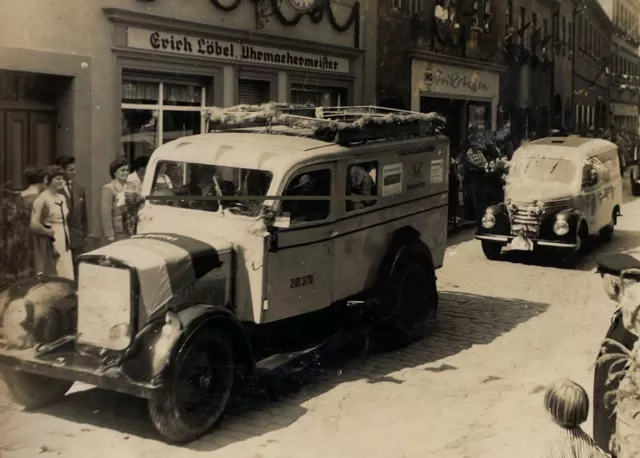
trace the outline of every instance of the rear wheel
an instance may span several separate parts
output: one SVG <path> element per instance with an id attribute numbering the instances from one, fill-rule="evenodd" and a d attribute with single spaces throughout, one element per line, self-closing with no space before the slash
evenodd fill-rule
<path id="1" fill-rule="evenodd" d="M 417 246 L 407 247 L 405 253 L 403 253 L 389 279 L 383 301 L 389 308 L 387 317 L 384 323 L 374 335 L 375 343 L 379 346 L 387 349 L 402 347 L 409 344 L 421 335 L 428 317 L 437 311 L 438 296 L 435 273 L 432 263 L 425 253 Z"/>
<path id="2" fill-rule="evenodd" d="M 634 196 L 640 196 L 640 184 L 636 180 L 640 179 L 640 176 L 638 171 L 638 167 L 637 165 L 633 167 L 632 168 L 630 174 L 630 182 L 632 194 Z"/>
<path id="3" fill-rule="evenodd" d="M 615 226 L 617 222 L 617 212 L 618 211 L 614 210 L 611 220 L 610 224 L 606 226 L 600 230 L 600 237 L 603 242 L 608 243 L 612 241 L 614 233 Z"/>
<path id="4" fill-rule="evenodd" d="M 481 241 L 482 246 L 482 250 L 486 258 L 490 260 L 499 260 L 501 255 L 503 245 L 502 244 L 485 240 Z"/>
<path id="5" fill-rule="evenodd" d="M 15 402 L 29 409 L 35 409 L 47 406 L 61 399 L 74 383 L 70 381 L 57 379 L 23 372 L 7 370 L 3 373 L 3 377 L 12 398 Z"/>
<path id="6" fill-rule="evenodd" d="M 193 441 L 204 435 L 219 422 L 229 402 L 233 386 L 235 369 L 232 347 L 228 338 L 220 331 L 206 331 L 198 334 L 187 343 L 166 381 L 166 392 L 162 399 L 149 401 L 149 412 L 153 424 L 163 437 L 172 442 L 181 443 Z"/>

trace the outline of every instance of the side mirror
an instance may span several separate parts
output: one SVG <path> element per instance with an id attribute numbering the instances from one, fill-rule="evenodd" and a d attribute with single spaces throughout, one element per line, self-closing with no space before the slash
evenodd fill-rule
<path id="1" fill-rule="evenodd" d="M 273 224 L 274 227 L 279 228 L 285 229 L 290 227 L 291 223 L 291 218 L 289 214 L 285 213 L 281 216 L 277 216 Z"/>

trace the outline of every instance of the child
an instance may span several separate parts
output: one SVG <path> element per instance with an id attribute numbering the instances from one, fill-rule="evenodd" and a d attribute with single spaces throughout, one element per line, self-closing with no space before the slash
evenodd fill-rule
<path id="1" fill-rule="evenodd" d="M 604 458 L 608 457 L 595 443 L 591 437 L 581 429 L 580 425 L 587 420 L 589 409 L 589 399 L 585 390 L 578 384 L 570 380 L 564 379 L 553 382 L 547 389 L 544 398 L 544 406 L 558 427 L 557 431 L 546 446 L 545 458 Z"/>

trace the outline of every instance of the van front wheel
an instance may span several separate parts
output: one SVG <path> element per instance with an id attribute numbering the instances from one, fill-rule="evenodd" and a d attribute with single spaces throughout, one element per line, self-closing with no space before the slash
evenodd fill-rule
<path id="1" fill-rule="evenodd" d="M 149 412 L 153 425 L 164 438 L 173 443 L 184 443 L 193 441 L 204 435 L 220 421 L 230 399 L 234 380 L 233 350 L 229 340 L 221 331 L 203 331 L 187 342 L 165 382 L 165 395 L 157 400 L 149 400 Z"/>
<path id="2" fill-rule="evenodd" d="M 384 323 L 374 337 L 376 345 L 386 348 L 396 348 L 405 346 L 421 336 L 428 317 L 437 311 L 438 297 L 435 272 L 431 262 L 417 247 L 409 247 L 406 253 L 401 256 L 392 274 L 383 300 L 390 308 Z"/>
<path id="3" fill-rule="evenodd" d="M 62 398 L 72 386 L 74 382 L 58 379 L 18 371 L 6 370 L 3 374 L 4 381 L 9 391 L 11 398 L 17 403 L 28 409 L 36 409 L 48 406 Z"/>
<path id="4" fill-rule="evenodd" d="M 482 250 L 485 256 L 489 260 L 499 260 L 501 255 L 502 248 L 502 244 L 485 240 L 481 241 L 482 246 Z"/>

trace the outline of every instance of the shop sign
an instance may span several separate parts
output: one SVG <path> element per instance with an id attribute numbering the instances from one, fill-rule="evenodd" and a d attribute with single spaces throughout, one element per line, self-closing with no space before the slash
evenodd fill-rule
<path id="1" fill-rule="evenodd" d="M 499 74 L 491 72 L 430 63 L 419 61 L 414 61 L 414 87 L 421 91 L 443 94 L 452 94 L 466 96 L 487 97 L 494 97 L 498 95 L 499 89 Z"/>
<path id="2" fill-rule="evenodd" d="M 344 74 L 348 74 L 350 70 L 349 59 L 324 55 L 299 52 L 249 44 L 243 42 L 218 40 L 179 34 L 175 34 L 143 29 L 127 28 L 127 47 L 174 54 L 240 62 L 250 64 L 268 64 L 305 70 L 320 71 Z"/>

